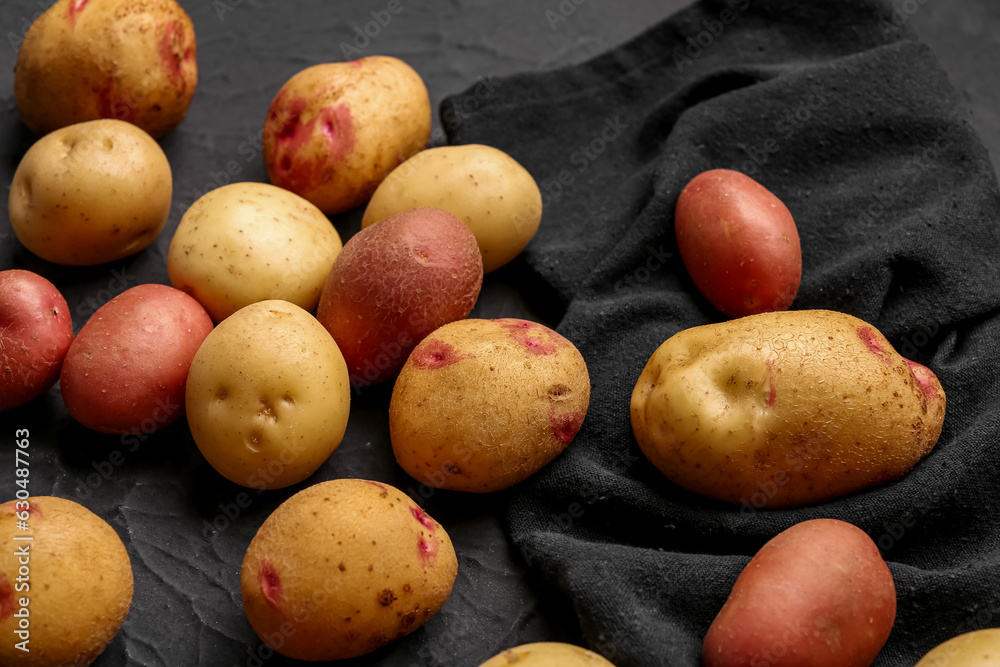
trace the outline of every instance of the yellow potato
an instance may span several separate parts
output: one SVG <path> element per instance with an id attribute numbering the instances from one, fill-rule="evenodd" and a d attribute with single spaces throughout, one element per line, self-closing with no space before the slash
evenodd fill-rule
<path id="1" fill-rule="evenodd" d="M 327 460 L 343 439 L 349 414 L 350 393 L 346 364 L 334 340 L 317 320 L 296 305 L 276 299 L 248 305 L 220 323 L 205 339 L 191 363 L 185 393 L 185 405 L 192 436 L 205 458 L 220 474 L 237 484 L 259 489 L 279 489 L 308 478 Z"/>
<path id="2" fill-rule="evenodd" d="M 901 477 L 932 449 L 940 434 L 945 412 L 945 394 L 935 375 L 928 368 L 902 358 L 872 325 L 844 313 L 816 310 L 767 313 L 685 330 L 670 338 L 653 354 L 635 385 L 630 406 L 634 435 L 647 458 L 674 483 L 697 493 L 753 509 L 795 506 L 823 501 Z"/>
<path id="3" fill-rule="evenodd" d="M 1000 663 L 1000 628 L 989 628 L 963 634 L 955 637 L 937 646 L 928 653 L 914 667 L 997 667 Z"/>
<path id="4" fill-rule="evenodd" d="M 115 530 L 102 519 L 78 503 L 61 498 L 41 496 L 0 504 L 0 541 L 4 546 L 4 554 L 0 558 L 0 631 L 4 639 L 0 644 L 0 665 L 38 667 L 89 666 L 107 646 L 121 627 L 129 611 L 133 593 L 133 576 L 130 561 L 124 545 Z M 18 526 L 21 520 L 29 526 L 27 531 Z M 32 536 L 32 541 L 23 541 L 24 536 Z M 21 642 L 28 651 L 17 648 Z"/>
<path id="5" fill-rule="evenodd" d="M 537 232 L 542 217 L 542 200 L 540 190 L 529 172 L 510 156 L 496 148 L 480 145 L 461 145 L 435 148 L 418 153 L 391 172 L 376 190 L 365 212 L 362 225 L 366 227 L 397 213 L 413 208 L 428 206 L 446 210 L 461 220 L 473 231 L 482 255 L 485 272 L 490 272 L 506 264 L 522 251 Z"/>
<path id="6" fill-rule="evenodd" d="M 241 571 L 243 605 L 251 625 L 264 642 L 283 655 L 302 660 L 337 660 L 366 654 L 417 629 L 441 609 L 450 594 L 457 572 L 457 557 L 446 530 L 397 488 L 377 482 L 353 479 L 338 479 L 310 486 L 280 505 L 261 527 L 246 552 Z"/>
<path id="7" fill-rule="evenodd" d="M 183 216 L 169 248 L 167 266 L 172 285 L 190 294 L 204 306 L 214 321 L 219 322 L 243 307 L 259 301 L 274 299 L 289 301 L 308 311 L 315 309 L 326 278 L 342 246 L 340 236 L 324 214 L 308 201 L 288 191 L 269 184 L 253 183 L 234 183 L 209 192 L 196 201 Z"/>
<path id="8" fill-rule="evenodd" d="M 409 475 L 433 487 L 475 492 L 488 492 L 506 488 L 530 476 L 562 452 L 576 436 L 588 409 L 590 390 L 589 375 L 582 355 L 570 341 L 543 325 L 518 319 L 481 320 L 469 319 L 452 322 L 432 332 L 413 350 L 396 381 L 389 410 L 390 439 L 397 461 Z"/>
<path id="9" fill-rule="evenodd" d="M 26 248 L 43 259 L 59 264 L 92 265 L 113 261 L 141 251 L 154 241 L 166 222 L 171 205 L 172 181 L 170 166 L 162 149 L 148 134 L 131 124 L 116 120 L 97 120 L 70 126 L 50 133 L 34 144 L 23 157 L 13 177 L 9 197 L 9 215 L 14 232 Z"/>
<path id="10" fill-rule="evenodd" d="M 613 664 L 598 654 L 580 647 L 568 644 L 556 642 L 539 642 L 519 646 L 506 650 L 480 665 L 480 667 L 508 667 L 515 664 L 519 667 L 614 667 Z"/>

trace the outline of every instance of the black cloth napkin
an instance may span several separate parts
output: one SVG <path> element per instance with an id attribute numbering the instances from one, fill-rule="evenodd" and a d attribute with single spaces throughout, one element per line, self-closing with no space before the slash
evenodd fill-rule
<path id="1" fill-rule="evenodd" d="M 749 558 L 767 540 L 795 523 L 820 516 L 841 519 L 861 527 L 877 542 L 894 576 L 898 598 L 897 623 L 875 665 L 910 665 L 936 644 L 965 631 L 1000 625 L 1000 496 L 997 492 L 1000 251 L 997 222 L 1000 195 L 990 161 L 945 73 L 906 23 L 923 2 L 756 0 L 703 0 L 610 52 L 575 68 L 503 78 L 492 90 L 473 89 L 445 100 L 441 110 L 451 144 L 484 143 L 507 151 L 533 174 L 544 194 L 545 211 L 538 235 L 512 269 L 530 293 L 555 294 L 565 310 L 558 329 L 578 346 L 587 361 L 594 392 L 581 433 L 561 457 L 519 487 L 509 511 L 509 535 L 523 559 L 572 600 L 586 642 L 621 667 L 698 664 L 702 638 Z M 629 421 L 629 397 L 639 373 L 657 346 L 681 329 L 724 319 L 699 294 L 683 270 L 674 239 L 673 210 L 679 191 L 696 173 L 713 168 L 739 169 L 783 199 L 797 221 L 803 250 L 803 279 L 793 309 L 824 308 L 848 312 L 877 326 L 903 354 L 935 370 L 947 394 L 947 418 L 934 451 L 902 480 L 837 500 L 797 510 L 763 512 L 725 505 L 681 491 L 652 468 L 635 444 Z"/>

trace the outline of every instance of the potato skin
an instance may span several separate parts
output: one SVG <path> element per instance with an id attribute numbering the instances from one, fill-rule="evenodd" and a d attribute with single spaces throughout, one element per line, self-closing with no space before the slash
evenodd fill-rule
<path id="1" fill-rule="evenodd" d="M 427 89 L 419 75 L 403 61 L 387 56 L 372 56 L 353 61 L 321 64 L 304 69 L 286 82 L 271 103 L 263 133 L 263 150 L 270 181 L 309 200 L 327 214 L 344 212 L 367 201 L 379 183 L 396 166 L 427 145 L 431 129 L 431 111 Z"/>
<path id="2" fill-rule="evenodd" d="M 471 229 L 476 238 L 482 257 L 485 273 L 493 271 L 509 262 L 523 250 L 536 234 L 542 215 L 542 200 L 540 190 L 530 173 L 506 153 L 493 147 L 473 144 L 432 148 L 418 153 L 392 171 L 376 189 L 365 211 L 362 226 L 366 227 L 397 213 L 414 207 L 429 206 L 443 209 L 455 215 Z"/>
<path id="3" fill-rule="evenodd" d="M 47 391 L 58 379 L 64 358 L 74 338 L 71 318 L 67 303 L 57 288 L 42 276 L 29 271 L 15 269 L 0 272 L 0 411 L 19 407 Z"/>
<path id="4" fill-rule="evenodd" d="M 703 643 L 702 662 L 705 667 L 758 667 L 765 664 L 775 667 L 869 667 L 889 636 L 896 614 L 896 594 L 893 579 L 875 544 L 862 530 L 846 522 L 830 519 L 817 519 L 796 524 L 769 541 L 754 556 L 738 578 L 727 601 L 712 624 Z"/>
<path id="5" fill-rule="evenodd" d="M 29 28 L 19 52 L 15 69 L 14 94 L 22 119 L 31 130 L 41 135 L 72 124 L 104 118 L 131 122 L 158 139 L 184 119 L 197 85 L 196 49 L 194 27 L 188 15 L 175 0 L 59 0 Z"/>
<path id="6" fill-rule="evenodd" d="M 914 667 L 994 667 L 1000 663 L 1000 628 L 989 628 L 963 634 L 955 637 L 937 646 L 929 652 Z"/>
<path id="7" fill-rule="evenodd" d="M 184 293 L 164 285 L 146 284 L 128 289 L 97 310 L 80 331 L 67 353 L 61 373 L 61 392 L 68 411 L 78 422 L 91 429 L 110 434 L 148 433 L 171 424 L 184 414 L 185 385 L 192 360 L 199 347 L 212 329 L 212 321 L 199 303 Z"/>
<path id="8" fill-rule="evenodd" d="M 86 508 L 70 500 L 43 496 L 0 504 L 0 541 L 10 546 L 10 554 L 0 559 L 0 629 L 6 640 L 0 643 L 0 664 L 30 667 L 85 666 L 91 664 L 107 646 L 121 627 L 128 613 L 133 593 L 133 576 L 131 564 L 122 540 L 110 525 Z M 29 599 L 30 625 L 29 653 L 16 649 L 18 621 L 13 615 L 20 607 L 21 597 Z M 13 553 L 23 545 L 30 545 L 30 590 L 16 590 L 20 558 Z M 29 533 L 16 528 L 23 511 L 28 513 Z M 30 542 L 15 542 L 14 538 L 31 534 L 35 538 Z"/>
<path id="9" fill-rule="evenodd" d="M 432 331 L 449 322 L 466 317 L 474 306 L 482 287 L 483 267 L 473 234 L 451 213 L 432 208 L 418 208 L 395 215 L 375 226 L 361 231 L 351 238 L 329 272 L 321 294 L 317 317 L 335 339 L 347 362 L 352 384 L 356 388 L 394 378 L 416 344 Z"/>
<path id="10" fill-rule="evenodd" d="M 113 261 L 140 252 L 155 240 L 165 225 L 171 205 L 172 177 L 170 166 L 162 149 L 149 135 L 132 125 L 118 120 L 98 120 L 74 125 L 52 132 L 35 143 L 23 157 L 13 177 L 9 197 L 9 213 L 13 231 L 28 250 L 47 261 L 69 265 L 94 265 Z"/>
<path id="11" fill-rule="evenodd" d="M 931 450 L 940 435 L 945 413 L 945 393 L 932 371 L 900 356 L 876 328 L 853 316 L 832 311 L 817 310 L 768 313 L 685 330 L 670 338 L 653 354 L 636 383 L 631 400 L 632 430 L 648 460 L 673 482 L 696 493 L 753 509 L 790 507 L 823 501 L 901 477 Z"/>
<path id="12" fill-rule="evenodd" d="M 679 196 L 675 212 L 675 232 L 681 257 L 696 286 L 712 305 L 731 318 L 788 309 L 797 294 L 802 272 L 801 247 L 796 225 L 786 206 L 772 193 L 750 177 L 732 170 L 718 169 L 701 173 L 686 185 Z"/>
<path id="13" fill-rule="evenodd" d="M 315 310 L 325 280 L 342 246 L 339 234 L 323 213 L 308 201 L 284 189 L 261 183 L 234 183 L 209 192 L 197 200 L 184 214 L 169 247 L 167 267 L 172 285 L 190 294 L 204 306 L 215 322 L 219 322 L 243 307 L 259 301 L 277 299 L 288 301 L 308 311 Z"/>
<path id="14" fill-rule="evenodd" d="M 283 655 L 302 660 L 337 660 L 366 654 L 417 629 L 441 609 L 450 594 L 459 567 L 452 543 L 445 529 L 398 489 L 379 482 L 354 479 L 336 479 L 311 486 L 288 499 L 265 521 L 247 550 L 241 570 L 242 603 L 252 626 L 262 640 Z"/>
<path id="15" fill-rule="evenodd" d="M 615 667 L 612 663 L 595 653 L 575 645 L 556 642 L 539 642 L 517 646 L 506 650 L 481 664 L 480 667 L 508 667 L 515 664 L 519 667 Z"/>
<path id="16" fill-rule="evenodd" d="M 590 385 L 585 359 L 571 342 L 542 324 L 516 319 L 481 320 L 472 318 L 447 324 L 429 335 L 412 351 L 395 384 L 389 410 L 390 438 L 397 462 L 409 475 L 433 487 L 472 492 L 490 492 L 509 487 L 535 473 L 564 450 L 578 433 L 589 405 Z"/>
<path id="17" fill-rule="evenodd" d="M 332 337 L 310 314 L 290 302 L 270 300 L 248 305 L 220 323 L 205 340 L 192 360 L 185 397 L 188 422 L 196 445 L 215 470 L 234 483 L 257 489 L 278 489 L 302 481 L 314 473 L 342 442 L 349 416 L 350 394 L 346 364 Z"/>

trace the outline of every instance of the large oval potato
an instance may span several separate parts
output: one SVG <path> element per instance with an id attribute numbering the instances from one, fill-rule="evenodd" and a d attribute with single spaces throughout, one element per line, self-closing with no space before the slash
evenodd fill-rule
<path id="1" fill-rule="evenodd" d="M 366 654 L 419 628 L 441 609 L 450 594 L 457 572 L 457 557 L 446 530 L 397 488 L 377 482 L 353 479 L 338 479 L 317 484 L 297 493 L 277 508 L 261 527 L 246 552 L 241 571 L 242 602 L 250 623 L 260 638 L 278 653 L 301 660 L 338 660 Z"/>
<path id="2" fill-rule="evenodd" d="M 483 663 L 479 667 L 508 667 L 515 664 L 519 667 L 614 667 L 614 665 L 598 654 L 575 645 L 556 642 L 537 642 L 518 646 L 506 650 Z"/>
<path id="3" fill-rule="evenodd" d="M 325 215 L 309 202 L 293 193 L 269 184 L 255 183 L 234 183 L 209 192 L 197 200 L 184 214 L 169 247 L 167 265 L 171 285 L 190 294 L 203 305 L 215 321 L 219 322 L 243 307 L 259 301 L 277 299 L 291 302 L 308 311 L 316 307 L 325 280 L 342 246 L 340 236 Z"/>
<path id="4" fill-rule="evenodd" d="M 988 628 L 959 635 L 937 646 L 929 652 L 917 663 L 915 667 L 995 667 L 1000 664 L 1000 628 Z"/>
<path id="5" fill-rule="evenodd" d="M 848 314 L 816 310 L 767 313 L 686 330 L 670 338 L 653 354 L 636 383 L 631 400 L 632 428 L 640 447 L 649 460 L 674 483 L 702 495 L 755 508 L 789 507 L 826 500 L 901 477 L 932 449 L 940 434 L 945 414 L 945 394 L 935 375 L 928 368 L 902 358 L 876 328 Z"/>
<path id="6" fill-rule="evenodd" d="M 270 181 L 309 200 L 327 214 L 339 213 L 365 203 L 382 180 L 393 168 L 426 146 L 430 136 L 432 119 L 428 92 L 420 76 L 405 62 L 388 56 L 371 56 L 354 61 L 314 65 L 298 73 L 285 83 L 271 103 L 263 132 L 263 150 Z"/>
<path id="7" fill-rule="evenodd" d="M 392 171 L 375 191 L 366 209 L 362 224 L 366 227 L 407 209 L 425 206 L 440 208 L 454 214 L 471 229 L 476 238 L 482 257 L 485 272 L 490 272 L 506 264 L 522 251 L 535 235 L 542 217 L 542 200 L 540 190 L 530 173 L 509 155 L 493 147 L 481 145 L 460 145 L 433 148 L 418 153 Z"/>
<path id="8" fill-rule="evenodd" d="M 153 242 L 165 225 L 170 210 L 173 184 L 170 166 L 162 149 L 148 134 L 131 124 L 116 120 L 98 120 L 74 125 L 52 132 L 35 143 L 23 157 L 13 177 L 9 195 L 9 214 L 13 231 L 27 249 L 47 261 L 70 265 L 93 265 L 113 261 L 141 251 Z"/>
<path id="9" fill-rule="evenodd" d="M 248 305 L 223 321 L 206 338 L 191 363 L 185 398 L 188 421 L 195 443 L 213 468 L 234 483 L 258 489 L 278 489 L 301 481 L 313 474 L 341 443 L 349 416 L 350 394 L 346 364 L 333 338 L 314 317 L 294 304 L 276 299 Z"/>
<path id="10" fill-rule="evenodd" d="M 590 384 L 586 364 L 578 349 L 567 339 L 541 324 L 517 319 L 466 319 L 448 324 L 431 333 L 413 350 L 395 383 L 389 410 L 390 439 L 397 462 L 411 476 L 433 487 L 474 492 L 489 492 L 506 488 L 532 475 L 562 452 L 578 433 L 589 406 Z"/>
<path id="11" fill-rule="evenodd" d="M 158 139 L 184 119 L 197 85 L 195 32 L 191 19 L 175 0 L 58 0 L 31 25 L 21 46 L 15 67 L 14 94 L 23 121 L 34 133 L 43 134 L 72 124 L 104 118 L 131 122 Z"/>
<path id="12" fill-rule="evenodd" d="M 126 548 L 114 528 L 90 510 L 70 500 L 41 496 L 0 504 L 0 539 L 7 552 L 0 560 L 0 631 L 5 639 L 0 644 L 0 664 L 30 667 L 87 667 L 102 653 L 124 623 L 133 597 L 133 572 Z M 28 532 L 18 527 L 20 520 L 29 524 Z M 23 641 L 26 652 L 16 646 Z M 31 535 L 31 541 L 18 540 Z"/>
<path id="13" fill-rule="evenodd" d="M 764 664 L 774 667 L 870 667 L 890 634 L 896 614 L 896 593 L 892 576 L 876 545 L 862 530 L 846 522 L 830 519 L 817 519 L 796 524 L 767 542 L 741 572 L 727 601 L 711 625 L 703 643 L 702 662 L 705 667 L 757 667 Z"/>

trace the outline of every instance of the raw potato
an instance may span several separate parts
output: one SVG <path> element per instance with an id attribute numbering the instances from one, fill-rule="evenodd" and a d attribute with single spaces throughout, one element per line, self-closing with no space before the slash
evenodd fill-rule
<path id="1" fill-rule="evenodd" d="M 204 306 L 214 321 L 219 322 L 243 307 L 259 301 L 274 299 L 289 301 L 308 311 L 315 310 L 325 280 L 342 246 L 340 236 L 323 213 L 305 199 L 276 186 L 258 183 L 234 183 L 209 192 L 196 201 L 183 216 L 170 245 L 167 266 L 172 285 L 190 294 Z"/>
<path id="2" fill-rule="evenodd" d="M 63 360 L 74 338 L 71 318 L 67 303 L 57 288 L 42 276 L 28 271 L 15 269 L 0 272 L 0 411 L 19 407 L 47 391 L 58 379 Z"/>
<path id="3" fill-rule="evenodd" d="M 185 400 L 191 434 L 203 455 L 218 473 L 237 484 L 258 489 L 280 489 L 301 481 L 313 474 L 338 447 L 345 433 L 349 413 L 350 393 L 346 364 L 334 340 L 316 319 L 296 305 L 276 299 L 248 305 L 219 324 L 197 351 L 188 378 Z"/>
<path id="4" fill-rule="evenodd" d="M 287 81 L 271 103 L 263 133 L 263 148 L 267 170 L 272 183 L 296 193 L 315 204 L 326 214 L 340 213 L 364 203 L 387 174 L 400 163 L 427 145 L 431 129 L 431 111 L 427 89 L 419 75 L 403 61 L 388 56 L 372 56 L 353 61 L 315 65 L 300 72 Z"/>
<path id="5" fill-rule="evenodd" d="M 441 609 L 450 594 L 457 572 L 457 557 L 446 530 L 397 488 L 376 481 L 340 479 L 313 485 L 289 498 L 264 522 L 246 552 L 241 571 L 243 605 L 251 625 L 262 640 L 283 655 L 302 660 L 336 660 L 364 655 L 419 628 Z"/>
<path id="6" fill-rule="evenodd" d="M 540 190 L 529 172 L 509 155 L 493 147 L 481 145 L 461 145 L 434 148 L 418 153 L 391 172 L 373 194 L 365 212 L 362 224 L 366 227 L 404 210 L 424 206 L 441 208 L 455 215 L 471 229 L 480 248 L 485 272 L 490 272 L 509 262 L 525 248 L 537 232 L 542 216 L 542 200 Z"/>
<path id="7" fill-rule="evenodd" d="M 725 169 L 702 172 L 688 183 L 679 196 L 675 216 L 675 229 L 680 255 L 695 284 L 709 302 L 729 317 L 741 317 L 763 312 L 787 310 L 798 292 L 802 269 L 801 247 L 796 225 L 789 210 L 777 197 L 758 182 L 742 173 Z"/>
<path id="8" fill-rule="evenodd" d="M 74 125 L 52 132 L 35 143 L 23 157 L 13 177 L 9 197 L 9 213 L 13 231 L 28 250 L 50 262 L 71 265 L 94 265 L 113 261 L 141 251 L 154 241 L 166 222 L 171 205 L 172 181 L 170 166 L 162 149 L 149 135 L 131 124 L 116 120 L 98 120 Z"/>
<path id="9" fill-rule="evenodd" d="M 32 24 L 21 46 L 15 68 L 14 93 L 23 121 L 35 133 L 44 134 L 75 123 L 105 118 L 131 122 L 158 139 L 184 119 L 197 85 L 196 46 L 193 24 L 183 9 L 173 0 L 60 0 Z"/>
<path id="10" fill-rule="evenodd" d="M 685 330 L 668 339 L 652 356 L 635 385 L 631 402 L 632 427 L 639 445 L 652 464 L 677 485 L 700 494 L 753 509 L 788 507 L 820 502 L 901 477 L 930 452 L 940 435 L 945 413 L 945 394 L 933 371 L 900 356 L 879 331 L 862 320 L 843 313 L 815 310 L 768 313 Z"/>
<path id="11" fill-rule="evenodd" d="M 917 663 L 916 667 L 995 667 L 1000 664 L 1000 628 L 989 628 L 963 634 L 955 637 L 939 645 L 929 652 Z"/>
<path id="12" fill-rule="evenodd" d="M 846 522 L 830 519 L 817 519 L 796 524 L 765 543 L 740 574 L 729 597 L 705 636 L 701 663 L 706 667 L 870 667 L 890 634 L 896 614 L 896 593 L 892 576 L 876 545 L 862 530 Z"/>
<path id="13" fill-rule="evenodd" d="M 576 436 L 589 406 L 590 380 L 582 355 L 570 341 L 543 325 L 518 319 L 479 320 L 470 318 L 445 325 L 425 338 L 410 355 L 395 384 L 389 411 L 390 438 L 397 461 L 409 475 L 433 487 L 475 492 L 488 492 L 503 489 L 529 477 L 563 451 Z"/>
<path id="14" fill-rule="evenodd" d="M 418 342 L 432 331 L 449 322 L 466 317 L 473 308 L 480 292 L 483 276 L 482 264 L 474 236 L 456 217 L 440 209 L 420 208 L 398 214 L 356 234 L 333 265 L 324 285 L 317 317 L 335 339 L 347 362 L 352 386 L 361 387 L 394 377 Z"/>
<path id="15" fill-rule="evenodd" d="M 598 654 L 574 645 L 555 642 L 539 642 L 519 646 L 506 650 L 482 664 L 480 667 L 508 667 L 515 664 L 519 667 L 614 667 L 614 665 Z"/>
<path id="16" fill-rule="evenodd" d="M 115 530 L 101 518 L 74 501 L 53 497 L 33 497 L 0 505 L 0 540 L 7 552 L 0 560 L 0 633 L 5 638 L 0 644 L 0 664 L 29 667 L 89 666 L 107 646 L 121 627 L 129 610 L 133 593 L 133 576 L 130 561 L 124 545 Z M 26 607 L 29 628 L 24 632 L 19 616 Z M 29 524 L 29 532 L 18 529 L 17 522 L 23 520 Z M 18 573 L 27 558 L 28 579 Z M 28 652 L 17 649 L 16 644 L 26 639 Z M 18 549 L 28 547 L 28 556 L 18 555 Z M 30 534 L 32 541 L 14 541 Z"/>

